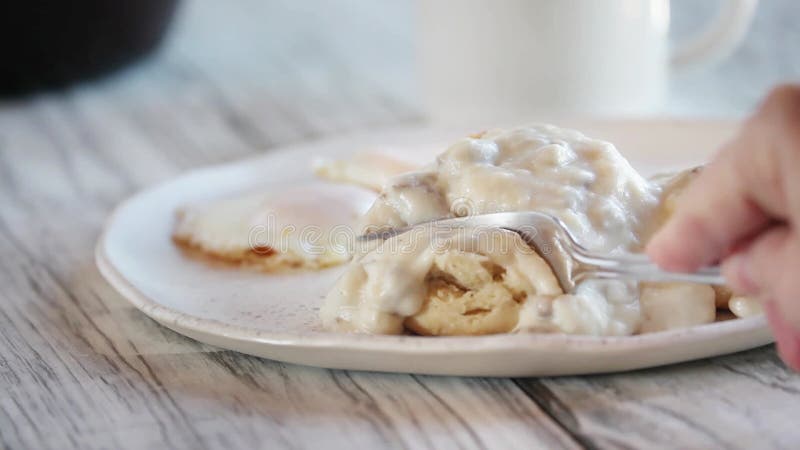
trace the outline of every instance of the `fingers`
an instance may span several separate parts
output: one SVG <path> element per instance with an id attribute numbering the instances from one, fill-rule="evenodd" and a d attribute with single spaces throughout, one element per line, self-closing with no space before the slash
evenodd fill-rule
<path id="1" fill-rule="evenodd" d="M 722 271 L 734 292 L 756 296 L 761 299 L 769 299 L 774 302 L 786 324 L 800 331 L 800 273 L 800 240 L 796 231 L 785 225 L 772 227 L 723 262 Z"/>
<path id="2" fill-rule="evenodd" d="M 785 273 L 785 265 L 790 263 L 784 259 L 793 259 L 793 255 L 784 255 L 783 248 L 789 245 L 791 235 L 790 229 L 786 226 L 777 226 L 762 234 L 730 256 L 722 264 L 722 270 L 729 285 L 735 292 L 747 295 L 766 296 L 773 287 L 780 275 Z"/>
<path id="3" fill-rule="evenodd" d="M 764 302 L 768 320 L 776 340 L 778 351 L 781 357 L 792 369 L 800 371 L 800 300 L 800 276 L 796 273 L 800 265 L 800 239 L 786 224 L 772 228 L 758 237 L 723 262 L 723 273 L 734 291 L 757 296 Z"/>
<path id="4" fill-rule="evenodd" d="M 763 104 L 758 113 L 745 124 L 737 137 L 721 149 L 718 155 L 686 190 L 673 217 L 652 239 L 647 249 L 648 255 L 667 270 L 692 271 L 719 260 L 730 252 L 738 243 L 763 230 L 775 221 L 788 221 L 793 210 L 797 209 L 800 215 L 800 87 L 787 86 L 775 89 Z"/>
<path id="5" fill-rule="evenodd" d="M 754 199 L 752 189 L 759 189 L 749 181 L 770 175 L 762 173 L 772 171 L 771 153 L 751 148 L 750 138 L 741 138 L 724 147 L 714 162 L 709 165 L 687 189 L 682 196 L 679 205 L 670 221 L 652 238 L 647 250 L 651 258 L 666 269 L 677 271 L 692 271 L 716 261 L 743 237 L 754 233 L 770 223 L 770 217 Z M 773 189 L 761 183 L 762 188 Z"/>
<path id="6" fill-rule="evenodd" d="M 800 332 L 786 323 L 775 303 L 770 301 L 765 304 L 766 314 L 771 328 L 775 337 L 779 355 L 784 362 L 791 368 L 796 371 L 800 371 Z"/>

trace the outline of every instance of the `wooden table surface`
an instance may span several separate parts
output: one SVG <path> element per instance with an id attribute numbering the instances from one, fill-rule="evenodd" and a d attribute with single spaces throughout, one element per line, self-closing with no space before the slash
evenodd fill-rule
<path id="1" fill-rule="evenodd" d="M 294 366 L 205 346 L 165 329 L 128 305 L 100 276 L 93 262 L 93 247 L 105 217 L 116 203 L 142 188 L 194 167 L 244 157 L 285 144 L 347 131 L 419 121 L 401 62 L 409 53 L 401 38 L 408 10 L 387 4 L 387 10 L 349 14 L 358 3 L 346 0 L 331 2 L 185 2 L 180 19 L 164 50 L 147 63 L 113 77 L 60 92 L 0 103 L 0 448 L 192 448 L 466 448 L 796 448 L 800 443 L 800 376 L 785 369 L 771 346 L 723 357 L 629 373 L 561 378 L 489 379 L 365 373 Z M 368 39 L 374 32 L 384 37 L 380 46 Z"/>

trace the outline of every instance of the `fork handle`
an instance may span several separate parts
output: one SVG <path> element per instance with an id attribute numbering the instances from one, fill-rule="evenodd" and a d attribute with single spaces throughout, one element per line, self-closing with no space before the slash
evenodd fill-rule
<path id="1" fill-rule="evenodd" d="M 580 251 L 575 253 L 575 260 L 580 264 L 577 269 L 576 280 L 591 278 L 616 279 L 656 282 L 686 282 L 702 284 L 725 285 L 725 280 L 721 273 L 719 266 L 709 266 L 692 273 L 669 272 L 662 269 L 655 264 L 645 254 L 630 254 L 609 256 L 596 254 L 584 251 Z"/>

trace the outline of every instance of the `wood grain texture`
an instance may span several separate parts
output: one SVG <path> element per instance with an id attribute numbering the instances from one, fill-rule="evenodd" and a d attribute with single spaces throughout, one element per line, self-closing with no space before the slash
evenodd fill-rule
<path id="1" fill-rule="evenodd" d="M 611 375 L 534 380 L 516 380 L 519 385 L 579 441 L 601 448 L 794 448 L 800 441 L 800 434 L 789 418 L 798 413 L 797 395 L 800 391 L 800 377 L 786 369 L 771 349 L 761 348 L 733 355 L 661 368 Z"/>
<path id="2" fill-rule="evenodd" d="M 726 357 L 631 373 L 602 376 L 515 380 L 416 376 L 333 371 L 288 365 L 209 347 L 168 331 L 132 308 L 102 280 L 93 263 L 93 247 L 105 217 L 114 205 L 135 191 L 193 167 L 232 160 L 284 144 L 362 128 L 389 126 L 420 119 L 408 98 L 408 50 L 402 32 L 409 13 L 396 2 L 370 8 L 352 0 L 321 2 L 261 1 L 213 2 L 185 1 L 180 20 L 166 48 L 150 62 L 106 80 L 60 92 L 0 103 L 0 448 L 227 448 L 621 448 L 666 447 L 792 448 L 800 439 L 794 420 L 800 411 L 800 377 L 786 370 L 769 347 Z M 377 58 L 388 52 L 398 58 Z"/>

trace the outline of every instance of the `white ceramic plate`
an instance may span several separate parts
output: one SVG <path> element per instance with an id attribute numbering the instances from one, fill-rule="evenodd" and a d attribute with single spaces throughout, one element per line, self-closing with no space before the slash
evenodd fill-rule
<path id="1" fill-rule="evenodd" d="M 140 193 L 120 205 L 109 220 L 97 247 L 97 263 L 105 278 L 136 307 L 155 320 L 180 333 L 212 345 L 281 361 L 331 368 L 455 375 L 496 376 L 558 375 L 619 371 L 655 366 L 728 353 L 764 345 L 772 341 L 764 317 L 727 321 L 681 330 L 627 337 L 604 337 L 520 334 L 470 337 L 371 336 L 323 332 L 316 314 L 322 298 L 342 270 L 341 266 L 321 272 L 284 275 L 268 275 L 241 270 L 212 268 L 183 256 L 169 241 L 176 207 L 185 203 L 213 198 L 259 186 L 275 190 L 288 183 L 313 179 L 309 162 L 310 157 L 340 155 L 375 147 L 394 147 L 408 155 L 428 161 L 448 143 L 476 129 L 458 129 L 407 129 L 326 140 L 274 151 L 257 158 L 194 171 Z M 623 153 L 641 170 L 649 172 L 681 168 L 704 162 L 710 152 L 735 130 L 731 122 L 656 121 L 561 122 L 617 144 Z"/>

